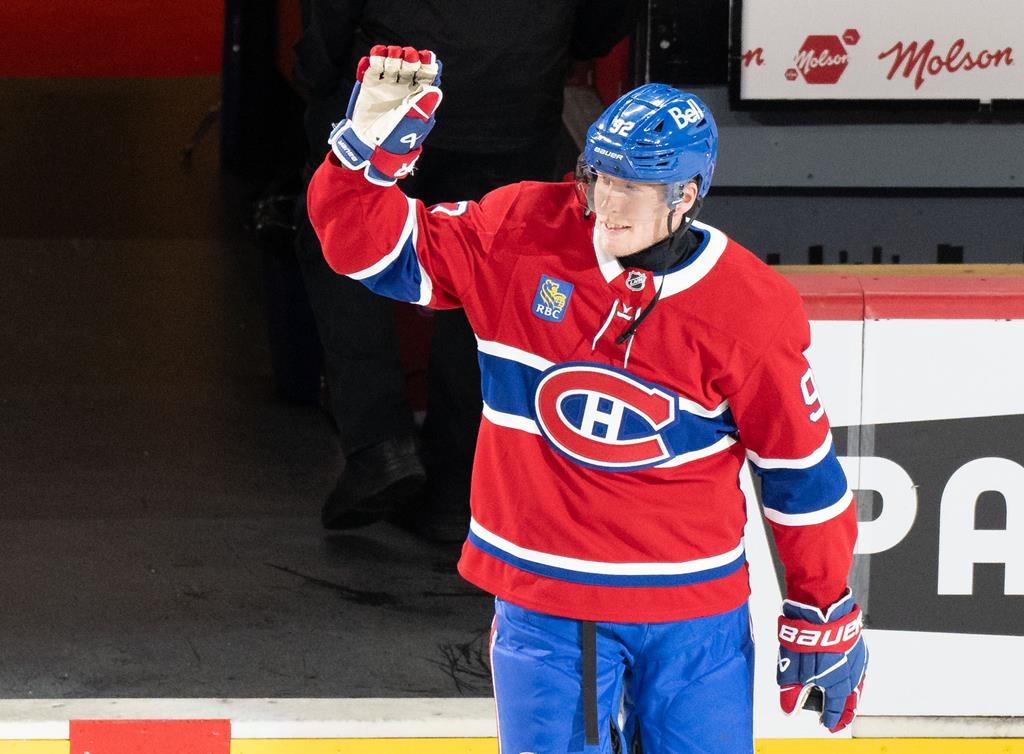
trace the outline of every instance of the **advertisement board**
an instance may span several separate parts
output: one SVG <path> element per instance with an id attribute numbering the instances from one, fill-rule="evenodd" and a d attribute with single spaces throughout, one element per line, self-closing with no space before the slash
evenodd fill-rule
<path id="1" fill-rule="evenodd" d="M 802 292 L 811 321 L 812 343 L 808 356 L 832 425 L 837 452 L 857 499 L 860 525 L 852 582 L 865 613 L 870 662 L 860 712 L 864 716 L 962 717 L 1024 717 L 1024 699 L 1017 685 L 1024 666 L 1024 389 L 1024 277 L 980 279 L 798 275 L 790 278 Z M 775 621 L 782 596 L 780 569 L 763 566 L 772 558 L 757 508 L 757 491 L 752 479 L 743 480 L 750 507 L 746 544 L 751 558 L 753 624 L 758 645 L 755 734 L 760 738 L 826 735 L 807 714 L 794 721 L 778 712 L 773 649 Z"/>
<path id="2" fill-rule="evenodd" d="M 731 82 L 734 98 L 740 102 L 812 100 L 841 101 L 966 101 L 1024 100 L 1024 66 L 1019 58 L 1024 54 L 1024 4 L 1014 0 L 989 0 L 968 7 L 952 0 L 909 0 L 897 3 L 869 0 L 858 3 L 797 0 L 733 0 L 731 28 Z"/>

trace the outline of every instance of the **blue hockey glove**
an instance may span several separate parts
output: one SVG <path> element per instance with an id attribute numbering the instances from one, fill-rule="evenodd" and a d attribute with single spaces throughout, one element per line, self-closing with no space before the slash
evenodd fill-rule
<path id="1" fill-rule="evenodd" d="M 854 602 L 849 588 L 843 597 L 823 612 L 818 608 L 789 600 L 783 601 L 783 615 L 778 618 L 778 633 L 780 645 L 777 673 L 777 680 L 780 687 L 780 704 L 786 715 L 804 707 L 813 691 L 822 694 L 820 722 L 831 731 L 836 732 L 852 723 L 863 685 L 868 656 L 862 635 L 863 620 L 860 608 Z"/>
<path id="2" fill-rule="evenodd" d="M 344 119 L 334 127 L 328 141 L 340 162 L 352 170 L 363 170 L 368 180 L 379 185 L 393 185 L 397 179 L 410 174 L 422 150 L 421 144 L 434 125 L 434 113 L 443 97 L 439 87 L 441 65 L 433 52 L 406 47 L 377 45 L 372 48 L 369 56 L 362 58 L 357 68 L 357 78 Z"/>

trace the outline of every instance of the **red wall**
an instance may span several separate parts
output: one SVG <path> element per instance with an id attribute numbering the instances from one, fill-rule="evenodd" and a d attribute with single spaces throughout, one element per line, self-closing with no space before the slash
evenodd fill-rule
<path id="1" fill-rule="evenodd" d="M 223 3 L 200 0 L 3 0 L 0 15 L 0 77 L 123 77 L 216 75 L 220 73 L 224 9 Z"/>

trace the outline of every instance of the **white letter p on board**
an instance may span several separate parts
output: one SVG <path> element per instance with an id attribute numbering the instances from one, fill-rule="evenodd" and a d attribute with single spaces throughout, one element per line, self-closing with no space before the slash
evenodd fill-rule
<path id="1" fill-rule="evenodd" d="M 872 520 L 859 522 L 857 543 L 855 549 L 856 554 L 870 554 L 882 552 L 895 546 L 908 534 L 913 525 L 917 511 L 917 491 L 909 474 L 898 464 L 886 458 L 874 456 L 858 457 L 838 457 L 852 489 L 877 491 L 882 499 L 882 509 L 878 517 Z"/>

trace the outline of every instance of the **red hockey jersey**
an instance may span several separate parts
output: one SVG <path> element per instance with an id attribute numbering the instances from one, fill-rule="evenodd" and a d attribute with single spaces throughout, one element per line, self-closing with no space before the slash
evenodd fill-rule
<path id="1" fill-rule="evenodd" d="M 436 308 L 463 307 L 477 336 L 484 402 L 472 480 L 471 525 L 458 568 L 467 580 L 507 601 L 538 611 L 578 619 L 626 622 L 658 622 L 704 616 L 735 608 L 750 595 L 742 535 L 747 511 L 738 476 L 748 459 L 761 479 L 763 513 L 773 531 L 791 599 L 827 607 L 845 590 L 856 532 L 855 508 L 804 353 L 809 345 L 809 328 L 799 295 L 782 277 L 712 226 L 693 224 L 701 246 L 682 264 L 664 274 L 626 268 L 594 244 L 594 218 L 585 217 L 570 183 L 520 183 L 496 190 L 479 201 L 425 206 L 394 187 L 376 187 L 329 156 L 313 177 L 309 190 L 309 212 L 330 266 L 387 296 Z M 661 286 L 660 301 L 631 339 L 615 342 Z"/>

